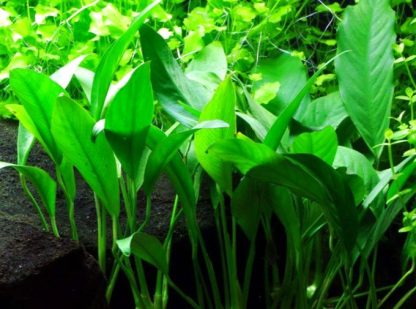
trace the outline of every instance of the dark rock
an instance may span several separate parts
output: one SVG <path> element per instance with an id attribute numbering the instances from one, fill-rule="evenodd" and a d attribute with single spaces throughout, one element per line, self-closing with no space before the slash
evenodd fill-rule
<path id="1" fill-rule="evenodd" d="M 87 309 L 95 309 L 108 308 L 105 299 L 105 280 L 94 258 L 76 243 L 64 238 L 58 238 L 43 232 L 31 225 L 23 222 L 26 218 L 12 217 L 1 213 L 0 218 L 0 308 L 4 309 L 68 308 Z"/>

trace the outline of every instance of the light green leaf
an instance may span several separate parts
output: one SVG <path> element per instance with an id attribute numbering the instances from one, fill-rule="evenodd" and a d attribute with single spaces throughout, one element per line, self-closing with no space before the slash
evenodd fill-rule
<path id="1" fill-rule="evenodd" d="M 161 271 L 165 274 L 168 274 L 168 265 L 165 251 L 163 246 L 157 238 L 151 235 L 141 232 L 136 232 L 129 237 L 116 241 L 119 248 L 125 256 L 129 256 L 132 254 L 141 259 L 151 264 Z"/>
<path id="2" fill-rule="evenodd" d="M 331 59 L 320 68 L 307 82 L 296 95 L 293 100 L 290 104 L 286 106 L 282 113 L 277 117 L 267 134 L 264 140 L 264 144 L 265 144 L 274 150 L 276 150 L 280 144 L 283 136 L 288 127 L 291 120 L 292 119 L 302 103 L 304 97 L 309 94 L 310 89 L 320 74 L 333 59 Z"/>
<path id="3" fill-rule="evenodd" d="M 20 122 L 19 123 L 18 131 L 17 144 L 17 164 L 20 165 L 26 165 L 27 160 L 31 150 L 33 147 L 35 140 L 35 139 L 34 135 L 27 130 L 24 125 Z"/>
<path id="4" fill-rule="evenodd" d="M 103 106 L 112 80 L 119 63 L 125 51 L 133 39 L 137 31 L 151 12 L 153 8 L 161 2 L 161 0 L 156 0 L 143 10 L 140 14 L 133 22 L 128 29 L 117 41 L 113 43 L 103 56 L 98 66 L 93 82 L 91 93 L 91 112 L 95 119 L 97 120 L 101 119 Z"/>
<path id="5" fill-rule="evenodd" d="M 179 197 L 180 202 L 182 205 L 187 223 L 188 231 L 192 245 L 193 251 L 193 255 L 195 255 L 198 241 L 198 235 L 199 231 L 196 219 L 196 199 L 192 179 L 187 168 L 179 154 L 176 153 L 167 165 L 166 168 L 166 172 L 175 190 Z M 155 149 L 159 143 L 165 139 L 166 135 L 158 128 L 154 126 L 151 126 L 147 136 L 147 140 L 146 143 L 150 149 Z"/>
<path id="6" fill-rule="evenodd" d="M 190 130 L 172 134 L 162 139 L 153 150 L 150 155 L 146 167 L 143 188 L 147 195 L 151 194 L 158 177 L 166 166 L 177 153 L 178 150 L 181 146 L 192 134 L 201 129 L 207 129 L 224 128 L 228 127 L 228 124 L 222 121 L 207 121 L 199 124 Z"/>
<path id="7" fill-rule="evenodd" d="M 106 113 L 105 122 L 105 135 L 114 152 L 119 160 L 123 169 L 131 179 L 137 181 L 146 139 L 148 130 L 153 118 L 153 96 L 150 78 L 150 65 L 145 63 L 134 71 L 126 85 L 116 94 Z"/>
<path id="8" fill-rule="evenodd" d="M 321 131 L 319 131 L 308 133 L 303 133 L 296 137 L 291 147 L 293 153 L 307 153 L 312 154 L 320 158 L 327 163 L 331 165 L 333 163 L 337 150 L 338 145 L 337 136 L 333 128 L 331 127 L 327 127 Z"/>
<path id="9" fill-rule="evenodd" d="M 209 100 L 206 92 L 202 85 L 191 80 L 186 77 L 179 65 L 174 58 L 171 51 L 161 36 L 155 30 L 144 24 L 140 29 L 140 37 L 142 45 L 142 49 L 143 55 L 146 61 L 151 61 L 151 72 L 153 87 L 157 97 L 163 108 L 173 117 L 185 125 L 191 127 L 196 124 L 197 118 L 179 104 L 179 102 L 188 105 L 194 109 L 200 111 Z"/>
<path id="10" fill-rule="evenodd" d="M 62 155 L 59 149 L 57 148 L 55 140 L 51 133 L 51 121 L 52 115 L 58 95 L 65 91 L 58 84 L 54 82 L 47 76 L 30 70 L 22 69 L 16 69 L 11 72 L 10 81 L 11 87 L 26 111 L 26 116 L 30 117 L 32 123 L 30 127 L 26 126 L 29 131 L 37 137 L 40 136 L 40 141 L 55 163 L 59 164 L 62 159 Z M 36 128 L 36 132 L 31 130 L 32 125 Z"/>
<path id="11" fill-rule="evenodd" d="M 100 199 L 111 216 L 118 216 L 120 209 L 120 205 L 119 188 L 115 160 L 111 149 L 103 135 L 98 136 L 94 142 L 92 139 L 92 130 L 95 122 L 88 112 L 75 102 L 65 97 L 60 97 L 57 102 L 53 115 L 52 122 L 52 133 L 60 148 L 63 152 L 70 163 L 77 168 L 80 173 L 87 183 Z"/>
<path id="12" fill-rule="evenodd" d="M 381 154 L 381 148 L 372 148 L 383 142 L 385 130 L 389 127 L 389 121 L 393 92 L 393 66 L 394 60 L 392 48 L 395 38 L 394 28 L 395 20 L 395 14 L 389 4 L 390 0 L 366 0 L 346 9 L 345 14 L 337 34 L 338 52 L 351 51 L 339 56 L 334 63 L 339 83 L 340 93 L 348 113 L 361 135 L 374 154 Z"/>
<path id="13" fill-rule="evenodd" d="M 72 78 L 82 62 L 83 62 L 87 55 L 83 55 L 76 58 L 55 72 L 49 77 L 63 88 L 66 89 L 69 84 Z"/>
<path id="14" fill-rule="evenodd" d="M 226 139 L 218 141 L 208 148 L 207 153 L 213 156 L 215 156 L 226 162 L 230 162 L 240 170 L 244 174 L 257 165 L 267 162 L 275 158 L 276 154 L 270 148 L 263 144 L 256 143 L 248 139 L 239 139 L 234 138 L 230 139 Z"/>
<path id="15" fill-rule="evenodd" d="M 319 130 L 324 128 L 327 126 L 332 126 L 335 130 L 348 116 L 338 91 L 337 91 L 324 96 L 317 99 L 313 101 L 307 105 L 305 111 L 302 115 L 304 116 L 299 120 L 302 125 L 312 129 Z"/>
<path id="16" fill-rule="evenodd" d="M 260 61 L 254 72 L 261 74 L 262 79 L 253 83 L 253 93 L 255 93 L 258 98 L 259 96 L 258 92 L 268 84 L 275 85 L 279 82 L 279 87 L 274 87 L 274 91 L 275 97 L 271 98 L 271 92 L 267 97 L 272 99 L 268 103 L 267 108 L 276 115 L 278 115 L 291 103 L 306 84 L 307 80 L 307 76 L 306 69 L 301 60 L 297 57 L 291 56 L 286 54 L 282 54 L 276 58 L 271 58 Z M 295 119 L 299 119 L 301 114 L 310 101 L 308 92 L 301 100 L 301 107 L 296 114 Z M 257 101 L 260 103 L 267 103 L 265 102 Z"/>
<path id="17" fill-rule="evenodd" d="M 203 85 L 209 92 L 209 98 L 223 79 L 224 81 L 227 71 L 227 62 L 225 53 L 223 48 L 220 42 L 216 41 L 207 46 L 198 53 L 190 63 L 187 67 L 185 71 L 186 77 Z"/>
<path id="18" fill-rule="evenodd" d="M 51 178 L 49 174 L 40 168 L 28 166 L 11 164 L 12 163 L 0 162 L 0 169 L 10 167 L 14 169 L 19 173 L 25 176 L 34 186 L 39 194 L 39 196 L 48 213 L 51 218 L 55 218 L 56 202 L 56 182 Z"/>
<path id="19" fill-rule="evenodd" d="M 218 120 L 222 120 L 229 124 L 229 128 L 217 129 L 207 129 L 199 131 L 195 133 L 195 150 L 197 158 L 201 165 L 206 171 L 220 186 L 227 193 L 231 194 L 232 190 L 231 167 L 230 165 L 225 163 L 216 157 L 206 152 L 211 145 L 220 140 L 233 137 L 236 129 L 236 118 L 235 113 L 236 95 L 233 83 L 229 77 L 221 83 L 210 102 L 205 106 L 201 113 L 199 121 Z"/>

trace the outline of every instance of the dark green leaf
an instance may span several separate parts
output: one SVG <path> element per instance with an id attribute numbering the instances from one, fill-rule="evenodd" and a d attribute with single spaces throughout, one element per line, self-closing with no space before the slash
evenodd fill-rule
<path id="1" fill-rule="evenodd" d="M 384 139 L 384 132 L 389 126 L 389 121 L 393 92 L 393 68 L 394 60 L 392 48 L 395 41 L 394 25 L 395 21 L 395 15 L 389 4 L 390 0 L 366 0 L 346 9 L 344 17 L 339 29 L 337 38 L 338 44 L 338 52 L 351 51 L 339 56 L 335 62 L 336 73 L 339 81 L 340 93 L 348 113 L 363 138 L 374 154 L 381 154 L 380 148 L 372 148 L 382 143 Z"/>
<path id="2" fill-rule="evenodd" d="M 136 232 L 127 238 L 123 239 L 117 241 L 117 245 L 124 255 L 129 256 L 132 254 L 141 259 L 151 264 L 161 271 L 165 274 L 168 274 L 168 265 L 165 251 L 163 246 L 157 238 L 151 235 L 141 232 Z"/>

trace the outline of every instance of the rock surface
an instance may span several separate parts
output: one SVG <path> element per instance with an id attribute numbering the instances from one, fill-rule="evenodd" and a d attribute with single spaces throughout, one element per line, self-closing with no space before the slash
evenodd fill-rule
<path id="1" fill-rule="evenodd" d="M 105 281 L 94 258 L 75 242 L 62 238 L 57 238 L 41 231 L 37 228 L 24 222 L 25 218 L 0 214 L 0 308 L 5 309 L 45 309 L 60 308 L 95 309 L 108 308 L 105 299 Z"/>

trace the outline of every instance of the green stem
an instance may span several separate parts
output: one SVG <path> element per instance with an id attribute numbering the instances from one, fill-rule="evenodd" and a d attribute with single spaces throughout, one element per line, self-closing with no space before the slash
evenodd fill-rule
<path id="1" fill-rule="evenodd" d="M 152 303 L 146 279 L 142 261 L 138 258 L 134 256 L 135 265 L 140 288 L 140 296 L 146 306 L 146 308 L 148 308 L 152 307 Z"/>
<path id="2" fill-rule="evenodd" d="M 391 145 L 390 140 L 388 140 L 388 157 L 391 170 L 393 177 L 395 174 L 395 170 L 393 156 L 392 147 L 392 143 Z"/>
<path id="3" fill-rule="evenodd" d="M 214 300 L 215 308 L 219 309 L 223 307 L 221 303 L 221 299 L 219 291 L 219 287 L 212 262 L 209 256 L 202 236 L 200 235 L 199 239 L 201 250 L 205 264 L 207 268 L 208 277 L 210 281 L 211 289 L 213 294 Z"/>
<path id="4" fill-rule="evenodd" d="M 141 231 L 149 224 L 151 215 L 151 196 L 147 196 L 146 194 L 146 204 L 145 217 L 143 223 L 140 225 L 139 230 L 140 231 Z"/>
<path id="5" fill-rule="evenodd" d="M 56 217 L 54 216 L 50 216 L 51 225 L 52 229 L 52 231 L 55 237 L 60 237 L 59 232 L 56 221 Z"/>
<path id="6" fill-rule="evenodd" d="M 75 217 L 74 202 L 68 191 L 59 168 L 56 168 L 56 173 L 58 182 L 63 191 L 65 197 L 66 207 L 67 207 L 70 226 L 71 232 L 71 239 L 76 241 L 80 240 L 79 239 L 76 222 Z"/>
<path id="7" fill-rule="evenodd" d="M 137 221 L 137 193 L 136 189 L 135 182 L 134 180 L 127 176 L 127 196 L 128 194 L 129 201 L 126 205 L 126 211 L 128 215 L 128 222 L 130 233 L 134 233 L 136 231 Z"/>
<path id="8" fill-rule="evenodd" d="M 112 250 L 115 261 L 114 259 L 114 261 L 113 268 L 108 280 L 109 283 L 108 283 L 106 291 L 106 298 L 108 303 L 110 303 L 111 297 L 117 280 L 121 265 L 118 261 L 117 256 L 118 252 L 117 251 L 117 246 L 116 242 L 118 238 L 119 230 L 119 223 L 118 218 L 114 217 L 112 219 L 113 245 Z"/>
<path id="9" fill-rule="evenodd" d="M 24 192 L 30 200 L 34 206 L 38 214 L 42 224 L 43 227 L 47 233 L 50 229 L 49 225 L 42 211 L 40 206 L 37 202 L 33 195 L 29 189 L 27 185 L 26 178 L 22 175 L 20 175 L 20 179 L 22 186 Z"/>
<path id="10" fill-rule="evenodd" d="M 94 193 L 95 206 L 96 210 L 97 218 L 97 236 L 98 262 L 101 269 L 104 274 L 106 273 L 106 218 L 105 211 L 99 200 L 98 196 Z"/>
<path id="11" fill-rule="evenodd" d="M 413 260 L 412 263 L 411 267 L 400 279 L 392 288 L 384 297 L 379 303 L 378 306 L 381 307 L 396 290 L 397 288 L 401 286 L 404 282 L 413 272 L 415 268 L 415 263 Z"/>
<path id="12" fill-rule="evenodd" d="M 415 287 L 409 291 L 406 295 L 402 297 L 399 301 L 394 307 L 393 309 L 397 309 L 404 308 L 402 307 L 405 302 L 416 292 L 416 287 Z"/>
<path id="13" fill-rule="evenodd" d="M 106 289 L 106 299 L 109 304 L 110 302 L 115 285 L 117 281 L 118 275 L 121 268 L 121 267 L 120 263 L 116 262 L 115 263 L 114 269 L 112 272 L 109 279 L 109 282 Z"/>
<path id="14" fill-rule="evenodd" d="M 256 251 L 256 233 L 253 238 L 253 239 L 250 240 L 250 245 L 249 252 L 245 268 L 244 276 L 243 293 L 243 298 L 242 307 L 247 309 L 247 305 L 250 288 L 251 279 L 253 267 L 254 259 Z"/>
<path id="15" fill-rule="evenodd" d="M 196 304 L 196 303 L 177 286 L 176 285 L 173 281 L 169 279 L 169 285 L 185 300 L 191 307 L 195 309 L 199 309 L 201 307 Z"/>

